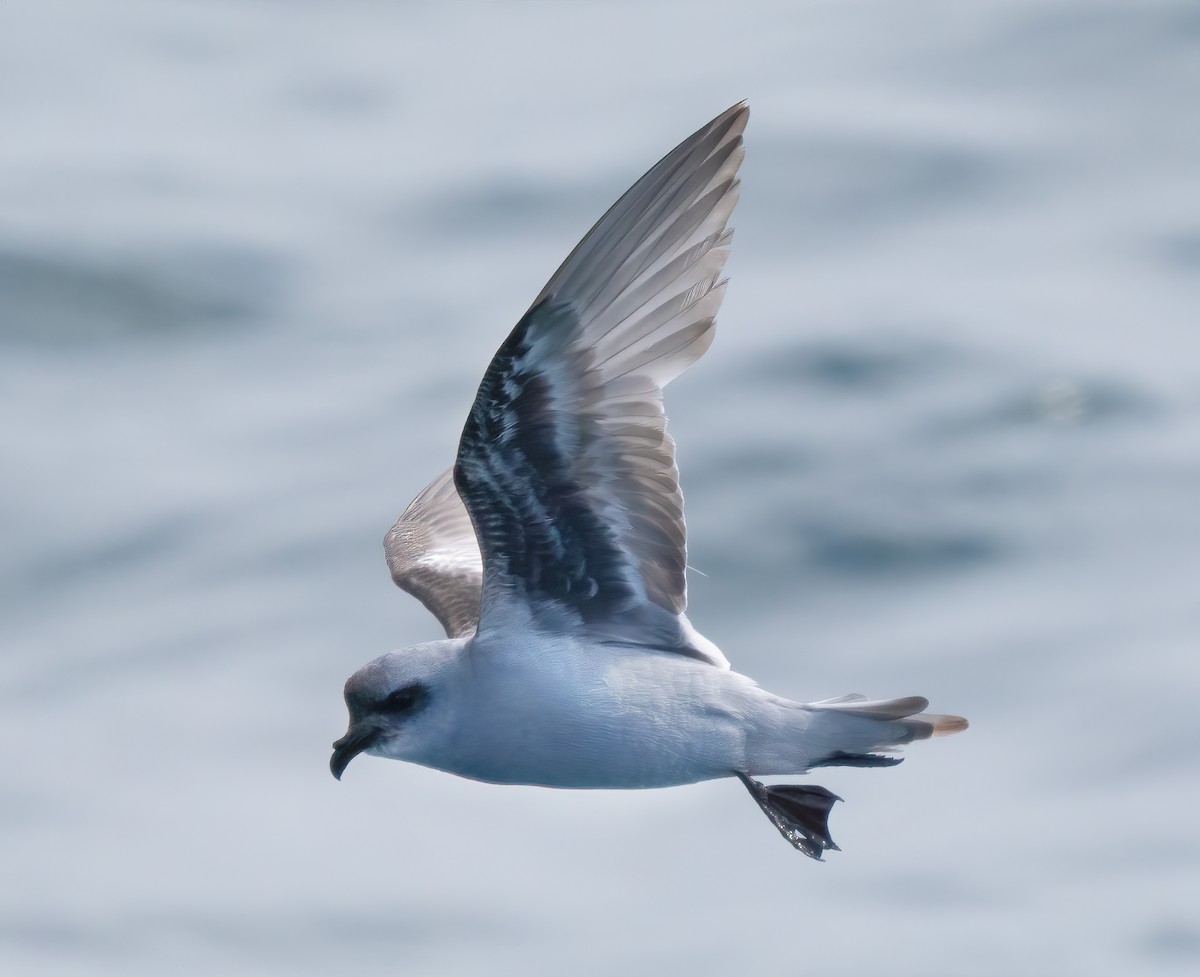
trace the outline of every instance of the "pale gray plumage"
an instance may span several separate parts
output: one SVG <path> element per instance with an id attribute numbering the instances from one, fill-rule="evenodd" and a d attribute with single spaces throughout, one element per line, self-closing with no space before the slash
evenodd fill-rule
<path id="1" fill-rule="evenodd" d="M 588 233 L 550 280 L 495 355 L 479 387 L 460 440 L 456 464 L 421 492 L 387 534 L 385 549 L 393 579 L 435 613 L 449 638 L 386 655 L 360 669 L 345 685 L 351 728 L 335 745 L 330 767 L 338 778 L 358 752 L 405 759 L 475 779 L 571 788 L 656 787 L 737 775 L 784 837 L 814 859 L 834 847 L 825 821 L 836 797 L 819 786 L 765 786 L 753 778 L 835 765 L 880 767 L 899 761 L 884 754 L 909 742 L 966 728 L 961 718 L 925 714 L 925 698 L 869 700 L 859 694 L 805 704 L 774 696 L 731 669 L 722 652 L 693 628 L 686 617 L 686 536 L 673 441 L 666 432 L 662 389 L 709 348 L 724 285 L 719 277 L 727 255 L 747 108 L 737 104 L 687 139 L 639 180 Z"/>

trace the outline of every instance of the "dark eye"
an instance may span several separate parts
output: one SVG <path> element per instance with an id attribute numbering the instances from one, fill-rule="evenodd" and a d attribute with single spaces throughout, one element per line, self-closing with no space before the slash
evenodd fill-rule
<path id="1" fill-rule="evenodd" d="M 406 714 L 412 712 L 427 700 L 428 694 L 426 687 L 419 683 L 414 683 L 395 690 L 380 702 L 380 711 L 395 714 Z"/>

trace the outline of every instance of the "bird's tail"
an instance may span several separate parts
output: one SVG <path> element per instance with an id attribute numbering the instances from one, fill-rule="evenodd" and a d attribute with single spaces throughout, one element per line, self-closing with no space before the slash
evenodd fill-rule
<path id="1" fill-rule="evenodd" d="M 955 733 L 967 728 L 967 720 L 956 716 L 925 714 L 929 702 L 920 696 L 876 701 L 856 694 L 800 706 L 809 716 L 801 732 L 803 766 L 809 769 L 825 766 L 883 767 L 898 764 L 901 758 L 887 754 L 914 740 Z M 823 787 L 812 785 L 766 785 L 743 773 L 737 775 L 781 834 L 797 849 L 819 861 L 825 851 L 839 849 L 829 834 L 828 819 L 831 808 L 839 798 Z M 781 769 L 763 768 L 761 773 L 783 773 Z M 775 761 L 789 762 L 776 755 Z"/>
<path id="2" fill-rule="evenodd" d="M 927 699 L 916 696 L 884 700 L 870 700 L 858 693 L 807 704 L 807 708 L 815 713 L 810 731 L 810 742 L 817 747 L 810 755 L 808 767 L 843 765 L 848 766 L 889 766 L 901 761 L 887 754 L 912 741 L 959 732 L 967 728 L 967 720 L 957 716 L 924 713 L 929 704 Z"/>

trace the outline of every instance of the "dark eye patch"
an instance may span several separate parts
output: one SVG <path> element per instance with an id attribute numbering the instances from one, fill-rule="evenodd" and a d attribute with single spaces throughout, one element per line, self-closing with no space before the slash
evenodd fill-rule
<path id="1" fill-rule="evenodd" d="M 379 709 L 383 712 L 401 715 L 409 714 L 425 704 L 429 697 L 428 688 L 420 683 L 413 683 L 392 692 L 380 702 Z"/>

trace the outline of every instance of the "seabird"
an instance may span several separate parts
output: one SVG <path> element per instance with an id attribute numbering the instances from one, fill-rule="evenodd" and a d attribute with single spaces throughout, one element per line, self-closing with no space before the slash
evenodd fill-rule
<path id="1" fill-rule="evenodd" d="M 345 684 L 350 729 L 332 745 L 331 771 L 338 779 L 358 753 L 413 762 L 479 781 L 564 788 L 657 788 L 727 777 L 739 778 L 774 825 L 795 848 L 818 860 L 834 845 L 826 823 L 836 795 L 816 785 L 764 785 L 757 777 L 798 774 L 828 765 L 879 767 L 901 762 L 892 753 L 908 742 L 967 728 L 960 717 L 927 714 L 925 697 L 872 700 L 858 694 L 804 704 L 774 695 L 732 669 L 720 649 L 697 632 L 685 615 L 687 558 L 683 506 L 673 440 L 667 433 L 662 389 L 708 350 L 725 285 L 720 276 L 728 252 L 748 108 L 738 103 L 693 134 L 638 180 L 597 223 L 560 266 L 496 353 L 483 378 L 461 434 L 454 464 L 420 492 L 385 536 L 385 551 L 392 578 L 436 615 L 448 637 L 386 654 L 361 668 Z"/>

